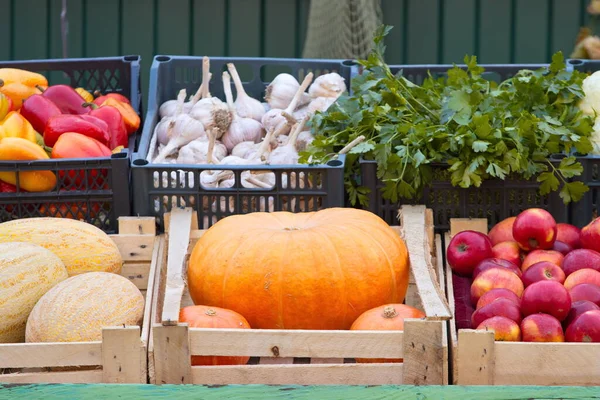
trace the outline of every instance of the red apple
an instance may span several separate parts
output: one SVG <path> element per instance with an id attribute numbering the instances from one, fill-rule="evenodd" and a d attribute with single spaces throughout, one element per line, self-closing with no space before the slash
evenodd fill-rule
<path id="1" fill-rule="evenodd" d="M 492 251 L 493 257 L 503 259 L 511 262 L 520 267 L 524 256 L 517 242 L 512 241 L 508 241 L 499 243 L 493 246 Z"/>
<path id="2" fill-rule="evenodd" d="M 600 272 L 592 269 L 587 268 L 583 269 L 580 269 L 574 272 L 567 276 L 565 280 L 564 285 L 567 290 L 571 290 L 576 285 L 584 283 L 588 283 L 600 286 Z"/>
<path id="3" fill-rule="evenodd" d="M 528 254 L 523 261 L 521 268 L 524 273 L 530 266 L 539 262 L 546 261 L 553 263 L 560 267 L 564 259 L 563 254 L 557 251 L 553 250 L 534 250 Z"/>
<path id="4" fill-rule="evenodd" d="M 570 324 L 566 330 L 566 340 L 569 342 L 592 342 L 596 343 L 600 342 L 600 310 L 591 310 L 583 313 Z"/>
<path id="5" fill-rule="evenodd" d="M 488 269 L 493 268 L 505 268 L 510 270 L 516 273 L 520 277 L 522 273 L 518 266 L 509 261 L 503 259 L 495 258 L 489 258 L 491 259 L 486 259 L 480 262 L 476 267 L 473 272 L 473 278 L 475 278 L 482 272 Z"/>
<path id="6" fill-rule="evenodd" d="M 488 235 L 493 245 L 506 241 L 514 241 L 512 232 L 513 224 L 516 218 L 517 217 L 509 217 L 499 222 L 489 231 Z"/>
<path id="7" fill-rule="evenodd" d="M 478 309 L 492 302 L 497 299 L 503 298 L 512 301 L 516 306 L 520 307 L 520 298 L 513 291 L 503 288 L 497 288 L 489 291 L 480 297 L 477 303 L 476 308 Z"/>
<path id="8" fill-rule="evenodd" d="M 572 302 L 571 308 L 567 317 L 562 323 L 565 330 L 578 316 L 587 311 L 594 310 L 600 310 L 600 307 L 595 304 L 591 302 L 586 300 L 581 300 L 583 301 L 578 301 Z"/>
<path id="9" fill-rule="evenodd" d="M 568 244 L 557 240 L 556 240 L 552 249 L 559 252 L 565 256 L 574 249 Z"/>
<path id="10" fill-rule="evenodd" d="M 496 288 L 505 288 L 512 291 L 519 297 L 522 295 L 524 288 L 522 281 L 514 272 L 504 268 L 491 268 L 480 273 L 473 281 L 471 287 L 471 296 L 472 304 L 477 304 L 479 298 L 489 291 Z"/>
<path id="11" fill-rule="evenodd" d="M 568 291 L 561 283 L 550 280 L 543 280 L 532 284 L 525 289 L 521 298 L 521 310 L 524 316 L 526 316 L 537 313 L 545 313 L 553 316 L 560 321 L 564 320 L 568 314 L 571 308 L 571 299 Z"/>
<path id="12" fill-rule="evenodd" d="M 566 275 L 567 276 L 576 271 L 582 269 L 588 268 L 593 269 L 600 272 L 600 253 L 596 251 L 587 249 L 575 249 L 565 256 L 562 264 L 562 268 Z"/>
<path id="13" fill-rule="evenodd" d="M 581 229 L 580 239 L 581 243 L 581 247 L 594 250 L 600 252 L 600 217 L 595 219 L 587 225 Z"/>
<path id="14" fill-rule="evenodd" d="M 471 321 L 473 327 L 477 327 L 486 319 L 496 316 L 502 316 L 510 319 L 518 323 L 520 323 L 522 319 L 520 310 L 518 306 L 514 304 L 514 302 L 508 299 L 500 298 L 478 309 L 472 314 Z"/>
<path id="15" fill-rule="evenodd" d="M 487 330 L 494 331 L 494 336 L 496 341 L 521 341 L 521 333 L 519 324 L 508 318 L 501 316 L 495 316 L 484 321 L 478 325 L 476 329 L 481 330 Z"/>
<path id="16" fill-rule="evenodd" d="M 573 225 L 565 223 L 557 223 L 557 235 L 556 240 L 567 244 L 573 249 L 577 249 L 581 247 L 580 236 L 581 232 L 579 228 Z"/>
<path id="17" fill-rule="evenodd" d="M 528 251 L 539 249 L 552 249 L 557 233 L 556 221 L 548 211 L 538 208 L 530 208 L 520 213 L 516 218 L 513 225 L 513 236 L 515 240 L 523 250 Z"/>
<path id="18" fill-rule="evenodd" d="M 561 268 L 555 264 L 551 262 L 546 261 L 542 261 L 534 264 L 525 271 L 522 276 L 522 280 L 525 287 L 527 287 L 536 282 L 544 280 L 551 280 L 556 281 L 562 284 L 565 279 L 565 274 Z"/>
<path id="19" fill-rule="evenodd" d="M 525 342 L 565 342 L 564 333 L 561 324 L 555 317 L 547 314 L 537 313 L 528 316 L 524 318 L 520 325 L 522 336 L 522 340 Z"/>
<path id="20" fill-rule="evenodd" d="M 583 283 L 572 287 L 569 291 L 571 298 L 572 302 L 587 300 L 599 306 L 600 306 L 600 286 L 595 285 L 587 283 Z"/>
<path id="21" fill-rule="evenodd" d="M 485 235 L 479 232 L 468 230 L 456 234 L 450 241 L 447 252 L 447 260 L 452 269 L 456 274 L 464 276 L 471 276 L 476 266 L 483 260 L 492 257 L 492 245 L 490 239 Z"/>

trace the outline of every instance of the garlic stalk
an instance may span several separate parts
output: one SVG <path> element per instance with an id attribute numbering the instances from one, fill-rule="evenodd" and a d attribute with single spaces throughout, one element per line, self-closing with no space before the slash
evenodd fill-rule
<path id="1" fill-rule="evenodd" d="M 276 129 L 281 124 L 285 122 L 285 118 L 282 114 L 282 112 L 286 112 L 288 114 L 292 114 L 296 109 L 299 101 L 301 97 L 309 85 L 313 77 L 313 73 L 311 72 L 306 76 L 296 92 L 292 100 L 285 110 L 272 108 L 269 112 L 265 113 L 262 119 L 262 123 L 264 127 L 267 131 L 272 129 Z M 290 128 L 288 125 L 288 131 L 281 134 L 287 134 Z M 292 119 L 296 122 L 295 118 Z"/>
<path id="2" fill-rule="evenodd" d="M 334 72 L 326 74 L 322 75 L 316 78 L 314 82 L 309 89 L 309 93 L 313 98 L 322 97 L 338 98 L 346 89 L 345 79 L 338 74 Z"/>
<path id="3" fill-rule="evenodd" d="M 203 164 L 208 163 L 208 157 L 210 142 L 202 138 L 194 140 L 182 147 L 179 151 L 177 159 L 177 163 L 182 164 Z M 224 145 L 220 143 L 215 143 L 214 146 L 213 157 L 217 162 L 227 156 L 227 151 Z"/>
<path id="4" fill-rule="evenodd" d="M 265 155 L 269 152 L 272 142 L 274 136 L 278 135 L 278 132 L 283 131 L 286 127 L 283 125 L 281 125 L 276 132 L 269 131 L 260 143 L 248 142 L 243 142 L 239 144 L 233 149 L 231 154 L 242 158 L 250 160 L 255 159 L 260 161 L 258 162 L 264 162 L 266 159 Z"/>
<path id="5" fill-rule="evenodd" d="M 209 67 L 210 65 L 208 57 L 203 57 L 203 65 L 202 67 L 203 71 L 201 84 L 195 94 L 191 96 L 189 101 L 184 103 L 183 108 L 183 113 L 189 113 L 197 102 L 202 98 L 210 96 L 208 89 L 209 83 L 212 75 L 209 72 Z M 175 115 L 178 110 L 177 106 L 178 100 L 168 100 L 161 105 L 159 109 L 159 116 L 163 118 Z"/>
<path id="6" fill-rule="evenodd" d="M 239 143 L 246 141 L 252 141 L 256 143 L 259 141 L 263 134 L 263 127 L 259 122 L 251 118 L 246 118 L 239 116 L 235 109 L 231 90 L 230 77 L 226 70 L 223 74 L 223 84 L 227 103 L 232 113 L 232 121 L 222 139 L 223 144 L 224 144 L 229 152 Z"/>
<path id="7" fill-rule="evenodd" d="M 235 85 L 237 93 L 235 103 L 235 108 L 239 116 L 243 118 L 252 118 L 260 123 L 262 116 L 266 113 L 261 102 L 249 96 L 245 91 L 238 73 L 233 63 L 228 63 L 227 66 Z"/>
<path id="8" fill-rule="evenodd" d="M 270 84 L 266 87 L 265 99 L 271 108 L 278 109 L 284 109 L 289 106 L 300 85 L 294 76 L 286 73 L 281 73 L 276 76 Z M 311 98 L 309 94 L 304 93 L 299 101 L 298 106 L 301 106 L 309 102 Z"/>
<path id="9" fill-rule="evenodd" d="M 314 113 L 318 111 L 323 112 L 327 110 L 336 100 L 336 98 L 330 97 L 317 97 L 309 103 L 307 107 L 309 111 L 310 112 L 314 114 Z"/>

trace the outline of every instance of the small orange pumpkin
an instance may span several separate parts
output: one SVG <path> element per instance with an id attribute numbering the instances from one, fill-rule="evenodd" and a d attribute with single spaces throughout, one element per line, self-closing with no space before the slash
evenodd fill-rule
<path id="1" fill-rule="evenodd" d="M 246 319 L 241 315 L 233 311 L 216 307 L 212 307 L 198 305 L 185 307 L 180 310 L 179 319 L 180 322 L 188 323 L 189 327 L 194 328 L 230 328 L 251 329 Z M 237 357 L 231 356 L 192 356 L 192 366 L 211 365 L 242 365 L 247 363 L 250 357 L 244 356 Z"/>
<path id="2" fill-rule="evenodd" d="M 404 327 L 404 318 L 424 318 L 425 314 L 420 310 L 413 307 L 402 304 L 387 304 L 367 311 L 360 315 L 351 326 L 350 330 L 398 330 L 402 331 Z M 356 363 L 401 363 L 404 359 L 356 359 Z"/>

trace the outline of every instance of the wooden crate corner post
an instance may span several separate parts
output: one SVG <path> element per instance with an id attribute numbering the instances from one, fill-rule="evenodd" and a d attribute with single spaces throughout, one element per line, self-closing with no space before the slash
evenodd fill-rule
<path id="1" fill-rule="evenodd" d="M 404 352 L 403 361 L 403 384 L 416 385 L 441 385 L 448 381 L 444 378 L 447 368 L 444 367 L 444 363 L 447 363 L 447 343 L 444 342 L 445 338 L 444 331 L 446 327 L 445 321 L 439 320 L 406 319 L 404 326 L 404 340 L 403 348 Z"/>
<path id="2" fill-rule="evenodd" d="M 147 377 L 147 367 L 145 347 L 140 340 L 141 331 L 139 326 L 125 326 L 121 327 L 105 327 L 102 331 L 102 370 L 104 383 L 146 383 Z"/>
<path id="3" fill-rule="evenodd" d="M 153 365 L 156 384 L 192 384 L 191 358 L 188 325 L 179 322 L 179 313 L 181 305 L 181 301 L 185 288 L 185 262 L 190 239 L 190 232 L 197 224 L 193 223 L 195 212 L 190 208 L 173 208 L 165 218 L 168 235 L 167 268 L 165 289 L 162 309 L 161 320 L 159 324 L 153 324 L 153 343 L 154 351 L 153 356 L 155 361 Z"/>
<path id="4" fill-rule="evenodd" d="M 457 355 L 458 371 L 457 381 L 462 385 L 494 385 L 494 372 L 495 349 L 494 332 L 485 330 L 460 329 L 458 333 Z"/>

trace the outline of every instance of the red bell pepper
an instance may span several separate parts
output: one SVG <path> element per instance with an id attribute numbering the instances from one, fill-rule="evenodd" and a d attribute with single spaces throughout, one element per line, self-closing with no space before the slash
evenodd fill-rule
<path id="1" fill-rule="evenodd" d="M 100 91 L 95 91 L 93 95 L 98 96 L 93 102 L 99 106 L 106 100 L 106 98 L 112 97 L 119 101 L 129 104 L 131 104 L 129 99 L 125 96 L 122 95 L 118 93 L 110 93 L 103 95 L 102 95 Z"/>
<path id="2" fill-rule="evenodd" d="M 43 133 L 49 119 L 57 115 L 61 115 L 62 113 L 60 109 L 49 99 L 40 94 L 35 94 L 24 100 L 24 101 L 20 111 L 22 116 L 29 121 L 36 132 Z"/>
<path id="3" fill-rule="evenodd" d="M 87 114 L 90 110 L 83 106 L 85 100 L 76 90 L 67 85 L 54 85 L 45 89 L 38 87 L 43 93 L 42 95 L 55 103 L 62 113 L 67 114 Z"/>
<path id="4" fill-rule="evenodd" d="M 102 120 L 93 116 L 71 115 L 62 114 L 53 117 L 49 120 L 44 131 L 44 144 L 49 147 L 54 147 L 58 139 L 66 132 L 75 132 L 97 140 L 104 145 L 108 145 L 110 140 L 108 129 L 108 125 Z"/>
<path id="5" fill-rule="evenodd" d="M 95 104 L 90 103 L 85 104 L 93 109 L 89 112 L 89 116 L 93 116 L 101 119 L 107 123 L 110 136 L 109 147 L 112 151 L 119 146 L 128 147 L 128 135 L 125 123 L 121 114 L 117 108 L 108 105 L 99 107 Z"/>
<path id="6" fill-rule="evenodd" d="M 51 158 L 87 158 L 110 157 L 112 153 L 110 149 L 98 141 L 90 137 L 74 132 L 66 132 L 60 136 L 52 149 Z M 108 173 L 107 169 L 93 169 L 87 171 L 87 185 L 86 183 L 86 170 L 74 170 L 60 171 L 59 175 L 64 184 L 62 187 L 68 190 L 102 190 L 108 188 Z"/>
<path id="7" fill-rule="evenodd" d="M 137 131 L 140 125 L 140 117 L 130 104 L 120 101 L 113 97 L 103 96 L 105 97 L 103 101 L 97 101 L 101 98 L 95 100 L 94 103 L 98 106 L 111 106 L 116 108 L 121 114 L 123 118 L 128 134 L 130 135 Z"/>

